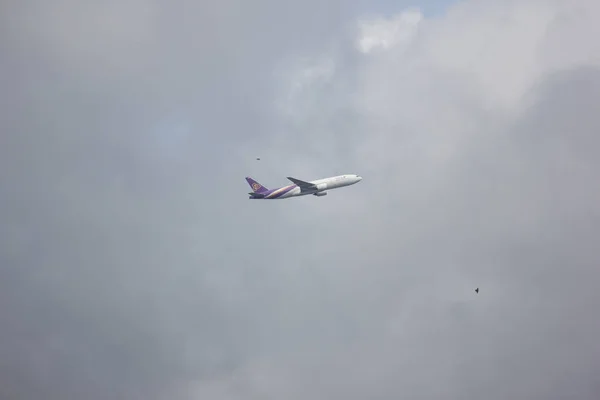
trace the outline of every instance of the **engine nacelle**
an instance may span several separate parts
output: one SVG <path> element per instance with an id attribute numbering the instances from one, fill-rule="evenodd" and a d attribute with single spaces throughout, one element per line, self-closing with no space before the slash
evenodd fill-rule
<path id="1" fill-rule="evenodd" d="M 328 195 L 327 194 L 327 192 L 316 192 L 318 193 L 314 193 L 314 195 L 319 197 L 324 196 Z"/>
<path id="2" fill-rule="evenodd" d="M 319 190 L 323 190 L 327 189 L 327 183 L 321 183 L 317 185 L 317 189 Z"/>

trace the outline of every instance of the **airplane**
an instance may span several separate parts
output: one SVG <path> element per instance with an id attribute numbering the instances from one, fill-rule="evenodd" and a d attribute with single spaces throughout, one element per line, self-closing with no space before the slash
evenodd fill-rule
<path id="1" fill-rule="evenodd" d="M 291 177 L 286 177 L 294 184 L 270 190 L 260 184 L 250 177 L 245 178 L 253 191 L 249 195 L 249 199 L 282 199 L 313 194 L 318 197 L 327 195 L 326 190 L 339 188 L 355 184 L 362 180 L 361 176 L 354 174 L 343 175 L 320 179 L 308 182 Z"/>

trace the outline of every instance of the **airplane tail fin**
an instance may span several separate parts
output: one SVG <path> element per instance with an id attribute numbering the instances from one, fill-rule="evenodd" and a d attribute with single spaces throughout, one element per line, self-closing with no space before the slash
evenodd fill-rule
<path id="1" fill-rule="evenodd" d="M 254 193 L 260 193 L 268 191 L 268 189 L 263 186 L 250 177 L 245 177 L 246 180 L 252 189 Z"/>

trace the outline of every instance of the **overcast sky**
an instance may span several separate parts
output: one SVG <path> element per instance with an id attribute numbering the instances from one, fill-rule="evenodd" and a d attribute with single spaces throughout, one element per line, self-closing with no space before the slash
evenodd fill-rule
<path id="1" fill-rule="evenodd" d="M 600 235 L 600 3 L 596 0 L 549 0 L 383 1 L 351 0 L 257 1 L 111 0 L 102 2 L 14 0 L 0 3 L 0 393 L 2 400 L 102 400 L 373 399 L 540 400 L 600 398 L 600 254 L 597 246 Z M 320 198 L 310 196 L 274 202 L 248 200 L 247 174 L 269 188 L 287 185 L 286 175 L 308 180 L 344 173 L 359 173 L 365 180 Z"/>

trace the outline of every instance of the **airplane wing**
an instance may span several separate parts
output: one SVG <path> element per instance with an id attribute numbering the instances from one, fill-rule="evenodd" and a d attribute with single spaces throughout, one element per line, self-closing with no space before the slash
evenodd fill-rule
<path id="1" fill-rule="evenodd" d="M 287 177 L 287 178 L 303 190 L 315 190 L 318 188 L 314 184 L 304 181 L 291 177 Z"/>

